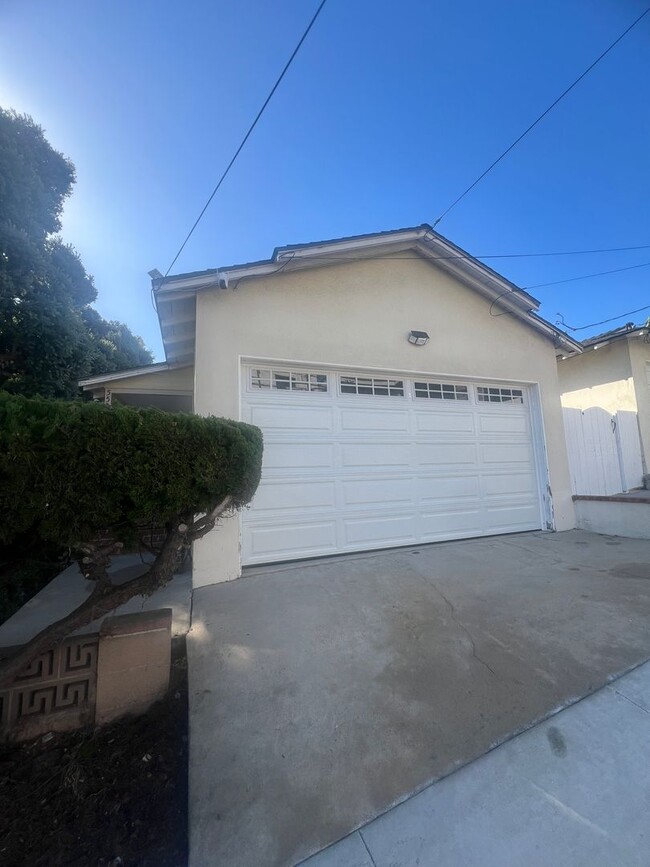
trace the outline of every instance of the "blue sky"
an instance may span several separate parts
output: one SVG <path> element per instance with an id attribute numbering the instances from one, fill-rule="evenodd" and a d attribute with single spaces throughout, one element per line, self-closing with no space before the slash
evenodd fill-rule
<path id="1" fill-rule="evenodd" d="M 441 1 L 330 0 L 252 137 L 174 270 L 188 271 L 269 257 L 274 246 L 429 223 L 644 9 L 647 0 Z M 0 6 L 0 104 L 31 114 L 45 129 L 51 143 L 74 161 L 79 179 L 65 212 L 63 236 L 76 247 L 99 289 L 97 307 L 105 317 L 124 320 L 162 358 L 157 321 L 150 302 L 148 270 L 156 266 L 164 272 L 315 9 L 316 1 L 190 0 L 182 4 L 156 0 L 93 2 L 82 0 L 4 0 Z M 559 251 L 650 244 L 650 78 L 648 74 L 650 15 L 438 226 L 439 231 L 473 254 Z M 650 267 L 531 291 L 543 301 L 541 313 L 554 322 L 558 310 L 572 326 L 585 324 L 650 303 Z M 650 261 L 649 250 L 601 255 L 492 260 L 488 263 L 523 287 Z"/>

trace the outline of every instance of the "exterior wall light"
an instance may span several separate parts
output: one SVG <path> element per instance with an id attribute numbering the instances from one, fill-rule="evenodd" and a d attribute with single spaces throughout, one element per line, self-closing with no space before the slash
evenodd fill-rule
<path id="1" fill-rule="evenodd" d="M 422 346 L 427 344 L 430 339 L 428 333 L 423 331 L 411 330 L 408 336 L 408 341 L 412 344 L 418 346 Z"/>

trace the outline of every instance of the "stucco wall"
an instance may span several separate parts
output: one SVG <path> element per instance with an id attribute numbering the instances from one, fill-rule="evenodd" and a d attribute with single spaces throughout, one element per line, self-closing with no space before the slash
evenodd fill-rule
<path id="1" fill-rule="evenodd" d="M 371 260 L 246 280 L 234 290 L 200 292 L 197 301 L 195 411 L 239 418 L 239 381 L 240 355 L 320 363 L 532 382 L 539 382 L 557 530 L 574 527 L 574 512 L 571 497 L 554 348 L 551 342 L 510 315 L 491 316 L 490 305 L 482 296 L 416 256 L 406 260 Z M 235 518 L 197 544 L 194 559 L 196 585 L 235 578 L 240 573 L 238 523 Z M 432 338 L 426 347 L 413 347 L 406 339 L 410 329 L 426 330 Z"/>
<path id="2" fill-rule="evenodd" d="M 622 340 L 595 350 L 587 350 L 582 354 L 558 361 L 558 372 L 562 406 L 584 410 L 594 407 L 598 407 L 615 414 L 618 410 L 637 411 L 637 403 L 627 342 Z"/>
<path id="3" fill-rule="evenodd" d="M 628 344 L 638 410 L 638 419 L 643 449 L 645 457 L 646 472 L 650 472 L 650 384 L 648 378 L 647 364 L 650 360 L 650 343 L 646 343 L 643 338 L 634 338 L 627 341 Z"/>

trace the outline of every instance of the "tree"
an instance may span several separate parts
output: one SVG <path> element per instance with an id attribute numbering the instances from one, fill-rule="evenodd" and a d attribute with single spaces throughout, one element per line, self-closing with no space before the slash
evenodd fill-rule
<path id="1" fill-rule="evenodd" d="M 142 342 L 123 323 L 106 321 L 91 306 L 97 295 L 93 280 L 87 273 L 77 253 L 58 236 L 65 199 L 70 195 L 75 179 L 74 165 L 50 146 L 42 130 L 30 117 L 0 108 L 0 388 L 30 396 L 71 398 L 77 394 L 77 381 L 82 378 L 151 363 L 152 357 Z"/>
<path id="2" fill-rule="evenodd" d="M 181 553 L 213 528 L 220 516 L 249 504 L 258 485 L 261 471 L 262 435 L 258 428 L 236 421 L 120 406 L 26 398 L 0 392 L 0 542 L 8 545 L 25 536 L 68 547 L 93 588 L 86 601 L 67 616 L 43 630 L 16 655 L 0 663 L 0 685 L 9 681 L 33 658 L 55 646 L 72 631 L 100 617 L 136 595 L 149 595 L 172 579 Z M 165 526 L 165 538 L 146 573 L 122 584 L 113 585 L 108 569 L 113 555 L 142 536 L 144 526 Z"/>

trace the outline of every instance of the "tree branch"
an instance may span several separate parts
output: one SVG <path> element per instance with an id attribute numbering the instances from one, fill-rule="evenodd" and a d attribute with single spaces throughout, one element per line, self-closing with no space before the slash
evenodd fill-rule
<path id="1" fill-rule="evenodd" d="M 210 512 L 196 521 L 192 521 L 193 515 L 180 515 L 177 523 L 168 531 L 164 542 L 149 569 L 143 574 L 125 583 L 116 585 L 112 584 L 108 570 L 113 555 L 122 550 L 122 544 L 110 540 L 79 546 L 79 565 L 85 577 L 93 581 L 95 585 L 90 595 L 81 605 L 58 621 L 46 627 L 9 659 L 0 661 L 0 687 L 8 685 L 19 672 L 38 656 L 49 651 L 72 632 L 105 615 L 135 596 L 149 596 L 172 579 L 179 562 L 179 553 L 213 529 L 216 521 L 231 505 L 233 497 L 227 496 Z"/>
<path id="2" fill-rule="evenodd" d="M 221 515 L 230 507 L 232 500 L 232 496 L 226 496 L 211 512 L 200 518 L 190 525 L 187 532 L 192 538 L 192 542 L 198 539 L 214 528 L 217 519 Z"/>

